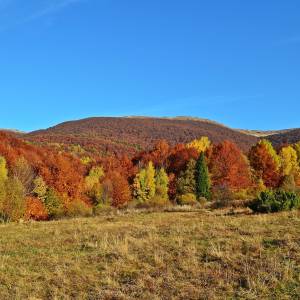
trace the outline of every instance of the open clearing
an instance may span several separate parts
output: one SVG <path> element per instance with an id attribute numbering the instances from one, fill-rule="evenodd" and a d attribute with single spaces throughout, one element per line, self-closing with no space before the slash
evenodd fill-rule
<path id="1" fill-rule="evenodd" d="M 236 215 L 230 216 L 220 215 L 216 212 L 200 211 L 199 212 L 145 213 L 133 213 L 39 223 L 9 224 L 0 226 L 0 299 L 299 299 L 300 291 L 300 212 L 265 215 Z"/>

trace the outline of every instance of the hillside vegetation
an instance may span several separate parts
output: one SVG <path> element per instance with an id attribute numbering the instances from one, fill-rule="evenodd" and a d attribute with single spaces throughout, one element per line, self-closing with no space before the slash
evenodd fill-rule
<path id="1" fill-rule="evenodd" d="M 180 143 L 186 143 L 202 136 L 206 136 L 213 142 L 217 143 L 226 140 L 231 140 L 244 150 L 248 150 L 257 140 L 256 137 L 234 130 L 217 123 L 206 120 L 182 118 L 175 119 L 159 118 L 136 118 L 132 117 L 128 118 L 111 118 L 99 117 L 67 122 L 58 125 L 45 130 L 36 131 L 24 136 L 29 141 L 48 143 L 61 143 L 66 145 L 77 144 L 90 152 L 101 152 L 102 154 L 111 153 L 115 153 L 131 155 L 143 150 L 148 150 L 155 145 L 156 142 L 163 139 L 172 145 Z"/>
<path id="2" fill-rule="evenodd" d="M 275 146 L 279 146 L 283 144 L 289 144 L 298 142 L 300 139 L 300 129 L 294 129 L 292 130 L 287 131 L 289 132 L 275 134 L 268 137 L 268 138 Z"/>
<path id="3" fill-rule="evenodd" d="M 186 143 L 173 144 L 163 140 L 156 142 L 154 146 L 131 155 L 119 155 L 85 150 L 82 146 L 70 143 L 70 148 L 64 145 L 32 142 L 12 133 L 0 132 L 0 269 L 0 299 L 208 299 L 297 299 L 300 293 L 300 214 L 300 142 L 275 148 L 267 139 L 258 141 L 246 152 L 229 139 L 214 143 L 205 135 Z"/>
<path id="4" fill-rule="evenodd" d="M 231 206 L 248 206 L 259 212 L 273 212 L 296 209 L 300 207 L 300 143 L 288 145 L 276 150 L 268 140 L 262 140 L 252 146 L 247 156 L 235 143 L 226 140 L 219 143 L 213 143 L 205 136 L 185 144 L 170 145 L 165 141 L 159 141 L 150 151 L 143 151 L 130 158 L 126 156 L 104 156 L 98 155 L 90 156 L 78 146 L 73 152 L 67 152 L 51 147 L 32 144 L 5 133 L 0 133 L 0 220 L 4 222 L 21 220 L 48 220 L 60 218 L 64 216 L 82 216 L 93 215 L 108 207 L 122 208 L 127 207 L 163 207 L 171 205 L 180 205 L 220 207 Z"/>
<path id="5" fill-rule="evenodd" d="M 231 216 L 202 211 L 193 212 L 135 213 L 116 215 L 112 214 L 93 218 L 54 221 L 46 223 L 34 223 L 1 225 L 0 246 L 1 256 L 0 299 L 175 299 L 298 299 L 300 292 L 300 217 L 298 212 L 272 215 L 235 215 Z"/>

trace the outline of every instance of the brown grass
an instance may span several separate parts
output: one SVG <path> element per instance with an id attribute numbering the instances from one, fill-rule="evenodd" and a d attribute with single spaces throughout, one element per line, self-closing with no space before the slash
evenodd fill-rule
<path id="1" fill-rule="evenodd" d="M 298 212 L 269 215 L 225 215 L 208 212 L 170 212 L 134 213 L 40 223 L 9 224 L 0 226 L 0 299 L 230 299 L 299 299 L 300 291 L 300 216 Z"/>

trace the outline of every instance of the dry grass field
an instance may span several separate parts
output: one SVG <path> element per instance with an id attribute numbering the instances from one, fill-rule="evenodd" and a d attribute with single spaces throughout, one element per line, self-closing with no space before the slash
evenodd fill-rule
<path id="1" fill-rule="evenodd" d="M 0 225 L 0 299 L 163 299 L 300 299 L 300 212 L 265 215 L 224 215 L 219 212 L 196 211 L 194 212 L 164 212 L 117 214 L 96 217 L 48 222 Z"/>

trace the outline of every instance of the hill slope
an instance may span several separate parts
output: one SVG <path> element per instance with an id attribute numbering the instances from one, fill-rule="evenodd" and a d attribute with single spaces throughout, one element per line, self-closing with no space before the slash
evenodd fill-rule
<path id="1" fill-rule="evenodd" d="M 300 129 L 298 128 L 299 129 L 295 129 L 282 133 L 276 134 L 269 136 L 268 135 L 268 139 L 275 145 L 273 146 L 279 146 L 282 144 L 289 143 L 287 144 L 295 143 L 300 141 Z"/>
<path id="2" fill-rule="evenodd" d="M 32 132 L 24 136 L 24 138 L 34 142 L 56 143 L 81 145 L 85 149 L 92 152 L 113 153 L 111 152 L 132 154 L 138 151 L 151 147 L 157 140 L 166 139 L 170 144 L 185 143 L 202 136 L 206 136 L 214 142 L 219 142 L 226 139 L 234 141 L 245 151 L 257 141 L 257 137 L 234 130 L 217 123 L 206 120 L 185 118 L 181 117 L 172 119 L 168 118 L 122 117 L 124 118 L 98 117 L 62 123 L 49 129 Z"/>

